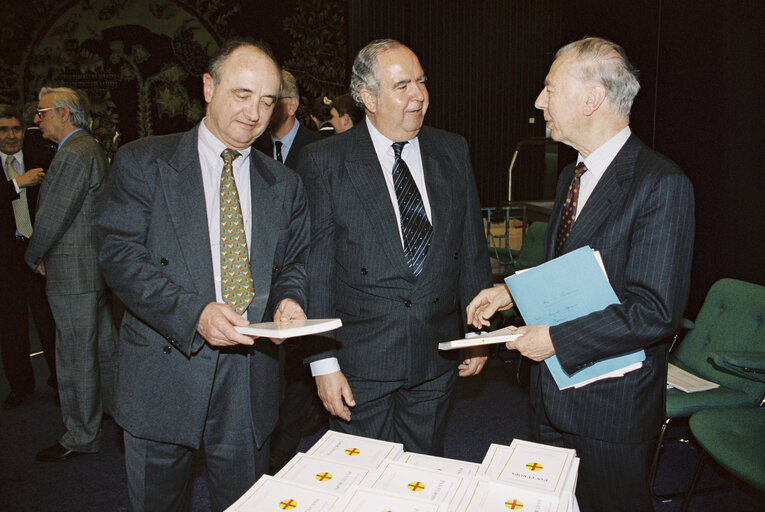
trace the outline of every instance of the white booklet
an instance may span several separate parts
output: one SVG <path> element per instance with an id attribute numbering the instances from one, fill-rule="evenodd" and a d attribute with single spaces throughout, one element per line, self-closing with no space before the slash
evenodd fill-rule
<path id="1" fill-rule="evenodd" d="M 261 337 L 283 339 L 322 333 L 330 331 L 341 327 L 343 322 L 338 318 L 332 318 L 330 319 L 315 319 L 293 320 L 285 322 L 267 322 L 251 324 L 245 327 L 235 327 L 236 330 L 243 334 Z"/>
<path id="2" fill-rule="evenodd" d="M 489 480 L 475 479 L 469 486 L 465 496 L 459 506 L 453 509 L 457 512 L 506 512 L 510 510 L 542 512 L 558 512 L 558 505 L 552 500 L 532 491 L 515 487 Z M 561 512 L 566 509 L 562 507 Z"/>
<path id="3" fill-rule="evenodd" d="M 407 512 L 450 512 L 446 504 L 402 496 L 371 488 L 355 486 L 342 496 L 341 500 L 332 508 L 330 512 L 377 512 L 384 511 Z"/>
<path id="4" fill-rule="evenodd" d="M 574 460 L 576 456 L 575 450 L 514 439 L 510 446 L 510 455 L 497 478 L 500 481 L 522 488 L 541 491 L 561 497 Z"/>
<path id="5" fill-rule="evenodd" d="M 442 342 L 438 345 L 439 350 L 451 350 L 461 348 L 490 344 L 505 343 L 514 340 L 520 336 L 513 333 L 516 327 L 510 326 L 488 333 L 468 333 L 465 338 L 461 339 Z"/>
<path id="6" fill-rule="evenodd" d="M 711 390 L 719 387 L 719 384 L 704 379 L 688 372 L 670 363 L 669 362 L 667 379 L 668 387 L 673 387 L 685 392 L 690 393 Z"/>
<path id="7" fill-rule="evenodd" d="M 306 486 L 341 494 L 345 492 L 354 485 L 359 483 L 372 469 L 307 455 L 303 453 L 298 453 L 274 476 L 278 478 L 302 484 Z"/>
<path id="8" fill-rule="evenodd" d="M 510 446 L 492 443 L 487 451 L 478 471 L 478 475 L 491 479 L 496 479 L 499 475 L 510 456 L 511 452 Z"/>
<path id="9" fill-rule="evenodd" d="M 460 501 L 471 478 L 441 471 L 394 461 L 387 461 L 378 468 L 377 472 L 369 475 L 362 481 L 360 485 L 404 496 L 436 502 L 446 503 L 451 507 L 456 506 Z"/>
<path id="10" fill-rule="evenodd" d="M 262 512 L 271 511 L 278 512 L 282 510 L 321 512 L 329 512 L 340 499 L 340 495 L 323 491 L 287 481 L 264 475 L 239 499 L 228 508 L 225 512 Z"/>
<path id="11" fill-rule="evenodd" d="M 401 462 L 412 465 L 419 466 L 455 474 L 472 477 L 476 475 L 479 469 L 480 465 L 475 463 L 415 453 L 405 452 L 398 460 Z"/>
<path id="12" fill-rule="evenodd" d="M 397 459 L 403 452 L 403 444 L 361 437 L 329 430 L 306 452 L 310 455 L 366 468 L 377 468 L 386 459 Z"/>

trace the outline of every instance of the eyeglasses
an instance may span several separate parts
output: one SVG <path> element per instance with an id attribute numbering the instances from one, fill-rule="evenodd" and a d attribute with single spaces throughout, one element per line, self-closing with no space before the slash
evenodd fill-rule
<path id="1" fill-rule="evenodd" d="M 36 115 L 42 118 L 44 117 L 44 113 L 47 111 L 53 110 L 57 108 L 58 107 L 50 107 L 48 108 L 40 108 L 36 109 Z"/>

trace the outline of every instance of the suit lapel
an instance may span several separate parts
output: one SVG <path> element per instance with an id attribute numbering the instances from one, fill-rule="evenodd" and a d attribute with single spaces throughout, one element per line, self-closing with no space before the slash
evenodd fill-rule
<path id="1" fill-rule="evenodd" d="M 197 146 L 197 127 L 183 135 L 175 153 L 165 162 L 159 159 L 161 186 L 184 259 L 195 282 L 198 293 L 208 297 L 215 297 L 215 292 L 206 205 Z"/>
<path id="2" fill-rule="evenodd" d="M 346 173 L 360 200 L 362 206 L 367 214 L 374 233 L 373 239 L 379 244 L 393 266 L 397 267 L 402 274 L 406 276 L 410 275 L 413 283 L 416 279 L 409 268 L 404 257 L 398 226 L 387 185 L 369 133 L 365 122 L 360 124 L 354 130 L 355 137 L 349 150 L 349 154 L 345 161 Z"/>
<path id="3" fill-rule="evenodd" d="M 431 215 L 433 230 L 432 240 L 420 279 L 420 282 L 424 281 L 423 276 L 433 272 L 438 272 L 438 264 L 434 262 L 434 255 L 441 254 L 446 254 L 446 246 L 452 239 L 446 234 L 451 228 L 450 224 L 453 217 L 452 207 L 455 203 L 455 199 L 452 195 L 455 188 L 449 184 L 459 182 L 449 174 L 453 169 L 444 150 L 426 126 L 423 127 L 418 137 L 420 146 L 426 189 L 431 210 Z"/>
<path id="4" fill-rule="evenodd" d="M 276 212 L 283 208 L 282 201 L 284 183 L 278 181 L 268 168 L 269 164 L 278 165 L 273 159 L 266 158 L 262 153 L 252 151 L 250 155 L 250 184 L 252 219 L 252 228 L 250 248 L 250 262 L 255 293 L 253 304 L 260 304 L 263 309 L 269 294 L 272 274 L 270 271 L 274 255 L 280 227 L 271 221 Z M 254 322 L 258 322 L 263 313 L 262 309 L 257 311 L 258 318 L 250 318 Z M 259 271 L 264 268 L 269 271 Z"/>
<path id="5" fill-rule="evenodd" d="M 640 144 L 635 137 L 631 136 L 613 160 L 597 184 L 591 195 L 574 224 L 568 239 L 563 247 L 578 247 L 584 244 L 593 237 L 603 223 L 611 216 L 614 209 L 623 203 L 626 194 L 624 185 L 625 181 L 630 181 L 633 175 L 635 158 L 639 150 Z"/>

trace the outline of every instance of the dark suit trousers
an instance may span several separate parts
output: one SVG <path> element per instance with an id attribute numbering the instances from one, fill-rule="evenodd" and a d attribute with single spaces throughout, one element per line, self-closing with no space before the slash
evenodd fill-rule
<path id="1" fill-rule="evenodd" d="M 318 398 L 315 382 L 311 374 L 309 365 L 302 362 L 306 352 L 300 344 L 305 343 L 311 343 L 310 338 L 299 338 L 285 341 L 282 345 L 284 352 L 284 393 L 280 405 L 278 422 L 271 438 L 271 474 L 275 474 L 279 470 L 295 455 L 303 434 L 303 427 L 316 419 L 326 424 L 323 407 Z"/>
<path id="2" fill-rule="evenodd" d="M 43 277 L 33 272 L 24 262 L 23 258 L 27 245 L 27 241 L 11 241 L 9 246 L 2 252 L 6 254 L 3 263 L 2 282 L 0 288 L 0 339 L 5 375 L 10 385 L 11 391 L 21 392 L 34 390 L 35 382 L 29 358 L 29 309 L 31 311 L 50 373 L 48 384 L 52 387 L 56 388 L 55 351 L 55 323 L 45 293 L 45 281 Z"/>
<path id="3" fill-rule="evenodd" d="M 380 382 L 345 374 L 357 405 L 351 409 L 351 421 L 346 422 L 334 416 L 330 417 L 330 429 L 345 433 L 400 443 L 404 445 L 406 451 L 437 456 L 443 456 L 446 413 L 456 378 L 456 370 L 450 370 L 440 376 L 409 388 L 404 381 Z"/>
<path id="4" fill-rule="evenodd" d="M 531 415 L 531 434 L 535 442 L 575 449 L 580 462 L 576 492 L 577 501 L 582 512 L 642 512 L 653 511 L 653 502 L 650 491 L 649 476 L 651 459 L 658 439 L 632 443 L 615 443 L 592 439 L 559 431 L 550 425 L 544 413 L 537 408 Z"/>
<path id="5" fill-rule="evenodd" d="M 210 496 L 211 510 L 216 511 L 224 510 L 245 493 L 259 477 L 268 470 L 269 441 L 258 450 L 255 441 L 250 410 L 248 360 L 246 354 L 222 352 L 219 358 L 203 435 L 206 475 Z M 137 512 L 185 512 L 189 510 L 191 483 L 191 461 L 194 449 L 190 447 L 138 438 L 125 431 L 125 460 L 127 472 L 130 512 Z M 169 389 L 162 392 L 173 393 Z"/>

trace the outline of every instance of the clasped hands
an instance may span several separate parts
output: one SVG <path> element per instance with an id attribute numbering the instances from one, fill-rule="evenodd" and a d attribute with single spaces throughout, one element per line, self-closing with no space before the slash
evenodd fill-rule
<path id="1" fill-rule="evenodd" d="M 514 306 L 513 299 L 505 285 L 499 285 L 483 290 L 467 305 L 467 323 L 478 329 L 481 329 L 490 325 L 490 319 L 496 312 L 506 310 Z M 506 347 L 511 350 L 517 350 L 524 356 L 535 361 L 541 361 L 554 354 L 555 350 L 550 337 L 549 326 L 545 325 L 520 326 L 515 332 L 520 337 L 506 343 Z"/>
<path id="2" fill-rule="evenodd" d="M 211 302 L 205 306 L 200 316 L 197 327 L 197 331 L 211 346 L 253 345 L 256 336 L 242 334 L 234 328 L 249 326 L 249 321 L 234 311 L 229 305 L 215 302 Z M 291 299 L 282 299 L 273 317 L 274 322 L 286 322 L 292 320 L 306 319 L 306 315 L 299 304 Z M 270 338 L 272 342 L 278 344 L 283 343 L 283 339 Z"/>

